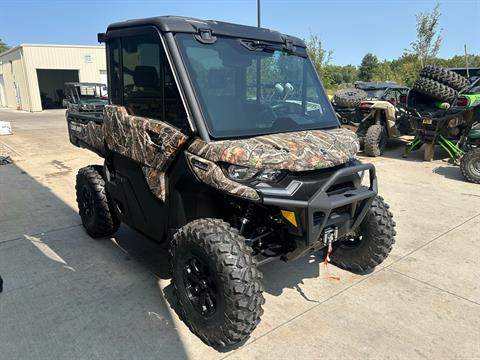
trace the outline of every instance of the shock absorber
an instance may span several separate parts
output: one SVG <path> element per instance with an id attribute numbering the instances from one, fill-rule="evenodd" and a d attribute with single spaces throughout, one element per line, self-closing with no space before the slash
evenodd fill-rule
<path id="1" fill-rule="evenodd" d="M 244 234 L 245 226 L 250 222 L 253 215 L 254 207 L 253 209 L 253 204 L 249 204 L 247 207 L 247 209 L 244 217 L 240 219 L 241 223 L 241 225 L 239 231 L 240 235 L 242 235 Z"/>

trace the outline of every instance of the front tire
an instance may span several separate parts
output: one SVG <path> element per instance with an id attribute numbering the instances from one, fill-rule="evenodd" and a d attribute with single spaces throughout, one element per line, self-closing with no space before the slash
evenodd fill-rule
<path id="1" fill-rule="evenodd" d="M 462 173 L 466 180 L 473 183 L 480 184 L 480 149 L 475 149 L 467 152 L 462 158 L 460 164 L 460 168 Z"/>
<path id="2" fill-rule="evenodd" d="M 111 235 L 117 231 L 119 226 L 119 222 L 112 208 L 111 203 L 107 195 L 105 187 L 105 182 L 102 176 L 102 166 L 87 166 L 79 170 L 76 179 L 76 198 L 80 216 L 84 227 L 89 235 L 94 238 L 106 237 Z"/>
<path id="3" fill-rule="evenodd" d="M 373 157 L 377 157 L 382 155 L 386 147 L 388 138 L 386 128 L 382 125 L 375 124 L 370 126 L 367 131 L 365 136 L 364 143 L 364 153 L 368 156 Z"/>
<path id="4" fill-rule="evenodd" d="M 175 294 L 179 302 L 179 315 L 194 334 L 207 344 L 214 347 L 223 347 L 241 342 L 248 337 L 258 324 L 263 313 L 262 307 L 264 300 L 262 293 L 261 275 L 251 251 L 245 244 L 245 239 L 233 228 L 227 223 L 218 219 L 198 219 L 184 226 L 178 230 L 173 239 L 171 248 L 172 254 L 171 262 L 172 282 Z"/>
<path id="5" fill-rule="evenodd" d="M 358 235 L 354 238 L 334 243 L 333 251 L 330 257 L 333 264 L 343 269 L 356 273 L 364 273 L 373 269 L 387 258 L 395 241 L 395 224 L 392 213 L 389 210 L 389 206 L 384 202 L 382 197 L 376 196 L 373 201 L 370 208 L 367 213 L 359 228 Z"/>

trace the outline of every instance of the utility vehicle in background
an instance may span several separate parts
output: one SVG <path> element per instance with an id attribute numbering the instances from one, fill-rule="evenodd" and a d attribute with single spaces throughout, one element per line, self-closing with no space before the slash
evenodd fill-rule
<path id="1" fill-rule="evenodd" d="M 101 83 L 73 82 L 68 82 L 64 84 L 64 92 L 63 107 L 67 109 L 68 112 L 86 112 L 92 114 L 90 115 L 102 116 L 103 108 L 108 102 L 108 94 L 106 85 Z"/>
<path id="2" fill-rule="evenodd" d="M 477 146 L 477 129 L 480 118 L 480 72 L 470 72 L 471 76 L 467 78 L 461 75 L 461 69 L 450 70 L 432 65 L 427 65 L 422 71 L 408 96 L 407 114 L 414 132 L 415 138 L 406 148 L 405 154 L 418 149 L 425 143 L 425 151 L 424 160 L 432 161 L 435 145 L 440 145 L 454 162 L 459 163 L 465 151 L 468 151 Z M 465 158 L 469 159 L 471 155 Z"/>
<path id="3" fill-rule="evenodd" d="M 411 134 L 411 128 L 404 109 L 407 99 L 409 88 L 390 81 L 384 82 L 355 82 L 355 89 L 340 90 L 335 94 L 332 102 L 335 110 L 339 116 L 344 127 L 354 130 L 359 138 L 361 147 L 366 155 L 374 157 L 382 155 L 389 139 Z"/>
<path id="4" fill-rule="evenodd" d="M 262 277 L 259 265 L 272 259 L 290 261 L 315 252 L 324 252 L 330 255 L 332 262 L 345 269 L 360 273 L 373 269 L 387 257 L 394 242 L 395 224 L 388 206 L 377 193 L 377 179 L 374 166 L 357 161 L 358 141 L 354 132 L 341 128 L 301 39 L 270 30 L 221 22 L 166 16 L 116 23 L 109 26 L 105 34 L 99 34 L 99 40 L 106 43 L 109 84 L 109 102 L 100 118 L 79 112 L 67 114 L 70 139 L 74 145 L 92 150 L 105 159 L 104 164 L 87 166 L 78 171 L 76 189 L 79 212 L 86 231 L 93 237 L 111 236 L 123 222 L 170 248 L 172 281 L 180 316 L 194 333 L 210 346 L 221 347 L 237 343 L 247 338 L 257 325 L 263 312 Z"/>

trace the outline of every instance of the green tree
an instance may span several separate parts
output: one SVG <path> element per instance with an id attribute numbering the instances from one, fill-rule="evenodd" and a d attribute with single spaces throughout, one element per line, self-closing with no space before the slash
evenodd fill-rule
<path id="1" fill-rule="evenodd" d="M 325 87 L 329 87 L 334 83 L 333 77 L 331 71 L 327 67 L 327 66 L 331 60 L 334 51 L 324 49 L 321 40 L 318 35 L 310 34 L 310 37 L 308 41 L 306 41 L 307 49 L 308 54 L 311 60 Z"/>
<path id="2" fill-rule="evenodd" d="M 10 49 L 10 47 L 0 39 L 0 53 L 1 53 L 9 49 Z"/>
<path id="3" fill-rule="evenodd" d="M 371 81 L 379 64 L 377 56 L 371 53 L 367 53 L 363 58 L 361 62 L 361 64 L 359 68 L 359 79 L 363 81 Z"/>
<path id="4" fill-rule="evenodd" d="M 372 75 L 372 80 L 377 81 L 387 81 L 387 80 L 399 82 L 399 77 L 393 71 L 391 67 L 391 62 L 384 60 L 383 62 L 379 63 L 374 72 L 373 77 Z"/>
<path id="5" fill-rule="evenodd" d="M 351 65 L 345 65 L 347 66 L 343 66 L 341 72 L 342 72 L 343 82 L 351 84 L 358 80 L 359 76 L 359 72 L 357 68 L 355 66 Z"/>
<path id="6" fill-rule="evenodd" d="M 438 65 L 442 65 L 448 67 L 466 67 L 466 60 L 464 55 L 456 55 L 449 59 L 437 59 L 443 62 L 442 63 Z M 468 54 L 468 63 L 469 67 L 480 67 L 480 55 L 474 55 L 470 54 L 469 56 Z"/>
<path id="7" fill-rule="evenodd" d="M 442 29 L 439 28 L 439 23 L 441 15 L 439 8 L 439 4 L 438 3 L 430 13 L 426 12 L 426 13 L 421 12 L 416 15 L 416 25 L 417 37 L 415 41 L 411 43 L 411 49 L 407 50 L 409 52 L 415 55 L 420 62 L 421 68 L 428 63 L 437 55 L 440 48 L 442 39 L 441 34 Z"/>

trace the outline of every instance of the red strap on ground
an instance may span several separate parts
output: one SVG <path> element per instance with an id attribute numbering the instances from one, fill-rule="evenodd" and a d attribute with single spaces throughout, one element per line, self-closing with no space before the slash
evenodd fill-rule
<path id="1" fill-rule="evenodd" d="M 336 280 L 340 280 L 341 279 L 340 276 L 334 275 L 330 273 L 328 269 L 328 265 L 330 261 L 330 255 L 332 251 L 332 247 L 331 243 L 329 243 L 326 256 L 323 262 L 326 274 L 328 279 L 329 278 Z"/>

